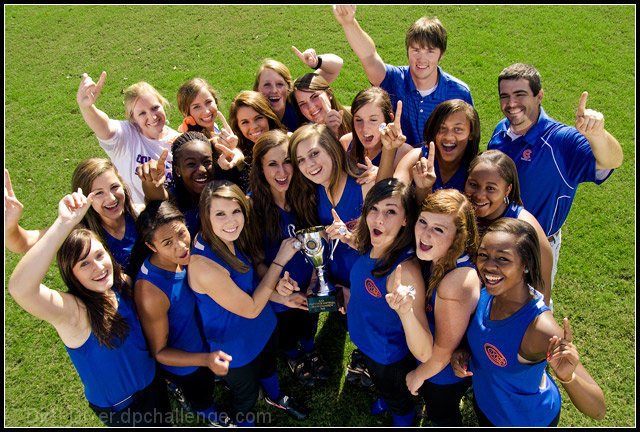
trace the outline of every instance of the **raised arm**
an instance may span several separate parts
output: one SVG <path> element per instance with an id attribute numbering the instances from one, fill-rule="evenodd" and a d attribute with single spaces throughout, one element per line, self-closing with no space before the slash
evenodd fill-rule
<path id="1" fill-rule="evenodd" d="M 591 146 L 593 154 L 596 160 L 596 169 L 613 169 L 618 167 L 622 164 L 623 158 L 623 154 L 622 149 L 617 139 L 604 129 L 604 117 L 602 113 L 590 109 L 586 109 L 586 104 L 588 93 L 584 91 L 580 99 L 578 109 L 576 115 L 576 129 L 587 138 Z"/>
<path id="2" fill-rule="evenodd" d="M 330 84 L 338 77 L 343 65 L 343 59 L 337 55 L 328 53 L 327 54 L 317 55 L 315 49 L 310 48 L 301 53 L 294 45 L 292 49 L 297 56 L 309 67 L 313 69 Z"/>
<path id="3" fill-rule="evenodd" d="M 333 5 L 333 11 L 334 17 L 342 26 L 348 41 L 352 49 L 359 59 L 364 69 L 366 75 L 371 84 L 375 86 L 379 86 L 385 78 L 386 72 L 384 62 L 378 54 L 374 42 L 371 38 L 360 26 L 355 17 L 356 5 Z"/>
<path id="4" fill-rule="evenodd" d="M 112 138 L 115 132 L 110 123 L 110 120 L 106 113 L 96 108 L 95 103 L 99 95 L 106 78 L 106 72 L 102 72 L 101 76 L 97 84 L 85 73 L 82 76 L 82 80 L 78 89 L 77 96 L 77 102 L 83 117 L 88 126 L 91 128 L 99 139 L 106 140 Z"/>

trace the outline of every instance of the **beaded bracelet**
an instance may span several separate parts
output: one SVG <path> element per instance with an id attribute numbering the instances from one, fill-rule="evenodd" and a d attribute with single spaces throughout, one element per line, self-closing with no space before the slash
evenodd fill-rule
<path id="1" fill-rule="evenodd" d="M 567 381 L 565 381 L 561 380 L 556 374 L 556 378 L 560 383 L 564 384 L 568 384 L 572 382 L 575 378 L 576 377 L 575 372 L 575 370 L 572 374 L 571 378 Z"/>

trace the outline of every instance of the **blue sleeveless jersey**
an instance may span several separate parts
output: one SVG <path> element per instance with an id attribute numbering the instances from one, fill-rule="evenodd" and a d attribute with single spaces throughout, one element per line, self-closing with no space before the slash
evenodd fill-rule
<path id="1" fill-rule="evenodd" d="M 523 206 L 516 205 L 514 202 L 507 207 L 505 213 L 501 216 L 507 218 L 512 218 L 517 219 L 524 208 Z"/>
<path id="2" fill-rule="evenodd" d="M 313 267 L 305 258 L 302 252 L 297 252 L 294 256 L 284 267 L 281 274 L 284 274 L 284 271 L 288 271 L 291 278 L 297 282 L 300 288 L 300 292 L 304 292 L 309 285 L 313 271 Z M 293 214 L 280 208 L 280 228 L 283 240 L 290 237 L 288 226 L 293 224 L 295 230 L 295 223 Z M 265 262 L 268 266 L 272 263 L 280 248 L 281 242 L 270 242 L 265 233 L 263 237 L 265 248 Z M 282 312 L 291 308 L 275 302 L 270 302 L 274 312 Z"/>
<path id="3" fill-rule="evenodd" d="M 74 349 L 65 346 L 72 362 L 78 373 L 83 384 L 86 398 L 91 404 L 104 408 L 110 408 L 118 404 L 118 408 L 122 409 L 132 402 L 130 396 L 150 385 L 155 375 L 155 361 L 147 347 L 132 301 L 126 301 L 116 292 L 116 297 L 118 301 L 118 312 L 126 321 L 129 327 L 127 336 L 123 342 L 116 339 L 117 346 L 113 349 L 101 346 L 93 332 L 82 346 Z"/>
<path id="4" fill-rule="evenodd" d="M 285 111 L 281 120 L 283 124 L 288 130 L 290 132 L 294 132 L 298 127 L 299 121 L 295 110 L 292 105 L 286 102 Z"/>
<path id="5" fill-rule="evenodd" d="M 186 268 L 180 272 L 172 272 L 157 267 L 150 263 L 149 258 L 146 259 L 139 272 L 137 279 L 150 282 L 164 293 L 170 301 L 170 306 L 167 313 L 168 317 L 169 331 L 167 346 L 188 352 L 197 353 L 207 352 L 199 320 L 194 293 L 189 287 Z M 162 368 L 176 375 L 184 376 L 196 371 L 199 366 L 183 367 L 170 366 L 159 363 Z"/>
<path id="6" fill-rule="evenodd" d="M 542 295 L 536 292 L 534 298 L 515 313 L 506 319 L 495 321 L 489 320 L 493 297 L 483 287 L 476 312 L 471 322 L 467 335 L 472 354 L 470 365 L 473 372 L 472 380 L 478 406 L 488 419 L 496 426 L 549 426 L 559 412 L 561 405 L 560 393 L 554 381 L 545 370 L 546 360 L 536 364 L 523 364 L 518 361 L 518 354 L 523 337 L 531 321 L 540 314 L 549 309 L 544 303 Z M 542 376 L 547 376 L 544 388 L 540 388 Z"/>
<path id="7" fill-rule="evenodd" d="M 381 159 L 381 156 L 382 152 L 379 152 L 376 157 L 374 157 L 371 161 L 373 166 L 379 167 Z M 347 151 L 348 154 L 351 150 L 351 146 L 353 145 L 353 139 L 349 144 L 349 145 L 346 151 Z M 365 162 L 364 158 L 363 156 L 362 160 L 359 160 L 356 162 L 364 164 Z"/>
<path id="8" fill-rule="evenodd" d="M 463 380 L 455 375 L 450 364 L 448 364 L 443 370 L 429 379 L 430 383 L 441 385 L 455 384 Z M 436 334 L 435 317 L 434 308 L 435 310 L 435 301 L 438 287 L 433 292 L 430 300 L 426 307 L 426 314 L 430 330 L 434 338 Z M 456 269 L 466 267 L 472 268 L 476 269 L 468 254 L 464 253 L 456 262 Z M 427 274 L 423 274 L 426 286 L 428 286 L 430 276 L 430 272 L 427 271 Z"/>
<path id="9" fill-rule="evenodd" d="M 125 212 L 125 232 L 124 237 L 120 240 L 110 235 L 107 231 L 103 229 L 106 240 L 110 251 L 114 259 L 121 267 L 125 274 L 129 269 L 131 251 L 138 237 L 138 234 L 135 227 L 135 222 L 133 218 L 130 214 Z"/>
<path id="10" fill-rule="evenodd" d="M 190 204 L 189 206 L 177 206 L 177 199 L 175 202 L 178 209 L 185 217 L 185 223 L 192 239 L 193 239 L 200 229 L 200 225 L 199 210 L 198 205 L 194 204 Z M 175 197 L 176 193 L 174 185 L 170 184 L 168 188 L 172 195 Z"/>
<path id="11" fill-rule="evenodd" d="M 465 179 L 468 168 L 468 164 L 463 163 L 449 180 L 447 183 L 443 183 L 441 176 L 437 158 L 434 158 L 434 167 L 436 175 L 436 180 L 432 188 L 432 192 L 441 189 L 455 189 L 464 194 Z M 429 149 L 428 144 L 422 146 L 422 155 L 426 158 L 428 157 Z"/>
<path id="12" fill-rule="evenodd" d="M 413 250 L 409 248 L 403 252 L 400 258 L 387 274 L 376 278 L 372 274 L 378 260 L 370 258 L 370 251 L 360 257 L 355 263 L 351 270 L 351 296 L 348 303 L 347 316 L 349 336 L 354 344 L 365 354 L 378 363 L 386 365 L 399 361 L 406 356 L 409 351 L 404 330 L 398 314 L 388 304 L 385 298 L 387 291 L 386 286 L 387 278 L 397 265 L 414 254 Z"/>
<path id="13" fill-rule="evenodd" d="M 206 341 L 207 341 L 210 351 L 221 350 L 233 357 L 230 367 L 235 368 L 243 366 L 252 361 L 263 349 L 274 330 L 276 325 L 276 317 L 271 307 L 268 303 L 257 317 L 253 319 L 244 318 L 225 309 L 207 295 L 198 293 L 194 291 Z M 228 270 L 234 283 L 248 295 L 252 295 L 258 284 L 252 267 L 247 273 L 239 273 L 214 253 L 198 233 L 191 255 L 201 255 L 212 260 Z M 246 264 L 250 265 L 250 261 L 241 253 L 237 251 L 237 257 Z"/>
<path id="14" fill-rule="evenodd" d="M 346 225 L 349 230 L 354 230 L 362 211 L 363 201 L 361 186 L 357 184 L 356 180 L 350 176 L 347 176 L 347 181 L 341 197 L 335 209 L 341 219 Z M 334 259 L 326 264 L 330 280 L 334 283 L 339 283 L 348 287 L 350 276 L 350 271 L 353 265 L 359 256 L 357 251 L 344 243 L 339 242 L 334 253 Z M 333 217 L 331 211 L 333 207 L 328 198 L 325 188 L 319 185 L 318 190 L 318 214 L 321 225 L 331 225 L 333 222 Z"/>

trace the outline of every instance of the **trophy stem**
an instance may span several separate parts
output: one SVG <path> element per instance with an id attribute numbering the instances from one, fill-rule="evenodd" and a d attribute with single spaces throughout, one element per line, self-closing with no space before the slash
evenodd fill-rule
<path id="1" fill-rule="evenodd" d="M 325 296 L 329 294 L 330 290 L 324 276 L 324 266 L 317 268 L 318 279 L 319 281 L 319 286 L 318 295 L 321 296 Z"/>

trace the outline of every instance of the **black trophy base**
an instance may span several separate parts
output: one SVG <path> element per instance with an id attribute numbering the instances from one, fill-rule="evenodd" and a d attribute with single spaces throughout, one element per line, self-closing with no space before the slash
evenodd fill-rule
<path id="1" fill-rule="evenodd" d="M 335 295 L 330 295 L 326 296 L 307 296 L 308 309 L 309 313 L 329 312 L 338 310 L 336 299 Z"/>

